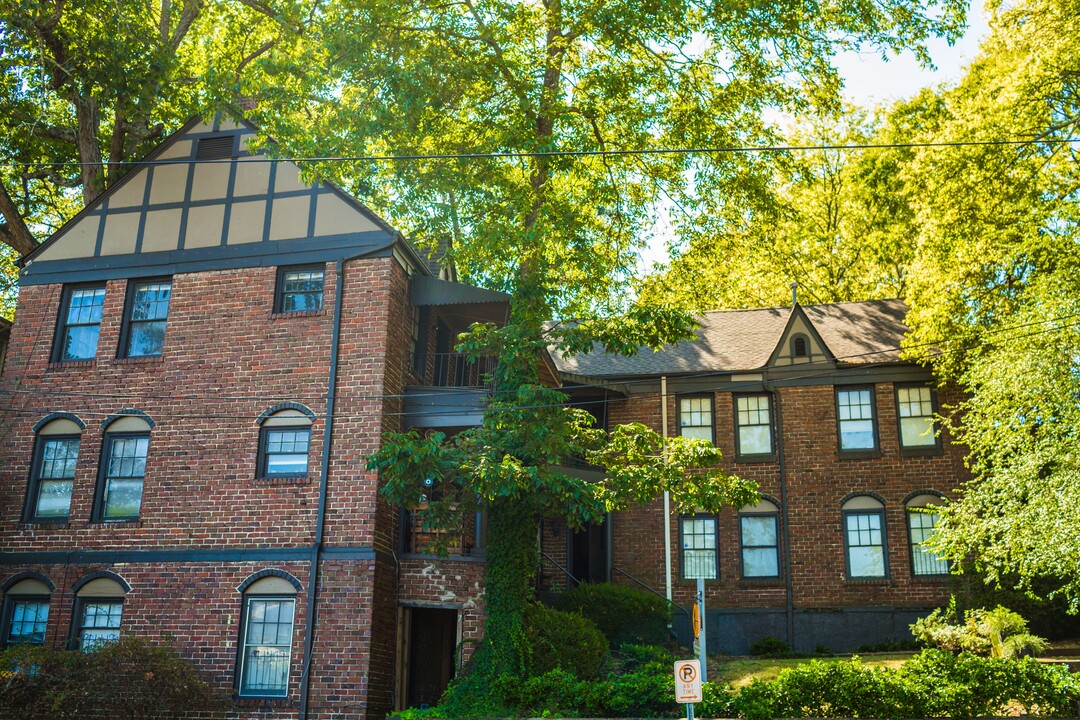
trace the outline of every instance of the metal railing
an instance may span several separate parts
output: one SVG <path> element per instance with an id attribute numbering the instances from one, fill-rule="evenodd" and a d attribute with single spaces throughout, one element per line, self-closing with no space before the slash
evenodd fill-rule
<path id="1" fill-rule="evenodd" d="M 567 585 L 567 590 L 578 585 L 582 582 L 577 578 L 566 568 L 544 551 L 541 551 L 541 555 L 542 559 L 550 563 L 563 573 L 570 582 Z"/>
<path id="2" fill-rule="evenodd" d="M 616 567 L 612 566 L 612 571 L 617 573 L 633 582 L 645 590 L 664 600 L 668 605 L 684 614 L 686 618 L 687 631 L 685 639 L 676 637 L 686 648 L 693 648 L 691 611 L 676 604 L 654 589 L 642 581 L 630 574 Z M 675 637 L 674 627 L 670 630 Z"/>
<path id="3" fill-rule="evenodd" d="M 431 377 L 431 386 L 440 387 L 492 388 L 493 384 L 493 375 L 497 360 L 490 356 L 471 358 L 463 354 L 445 352 L 447 353 L 415 353 L 412 358 L 413 368 L 425 377 Z"/>

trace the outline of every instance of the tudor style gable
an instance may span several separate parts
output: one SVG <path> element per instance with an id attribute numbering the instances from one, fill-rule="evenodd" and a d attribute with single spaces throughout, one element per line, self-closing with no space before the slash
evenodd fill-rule
<path id="1" fill-rule="evenodd" d="M 285 255 L 289 264 L 324 262 L 393 246 L 398 233 L 364 206 L 329 183 L 304 183 L 296 163 L 269 158 L 263 151 L 251 152 L 256 129 L 248 123 L 219 119 L 212 121 L 190 120 L 126 176 L 25 259 L 21 282 L 26 285 L 160 275 L 235 267 L 276 265 Z"/>
<path id="2" fill-rule="evenodd" d="M 827 345 L 800 305 L 795 305 L 791 311 L 784 329 L 769 359 L 769 367 L 784 367 L 808 364 L 835 366 L 835 360 Z"/>

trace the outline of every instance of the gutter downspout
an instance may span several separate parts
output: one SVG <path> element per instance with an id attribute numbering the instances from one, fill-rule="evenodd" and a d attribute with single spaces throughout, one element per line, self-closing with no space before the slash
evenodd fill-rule
<path id="1" fill-rule="evenodd" d="M 315 538 L 311 549 L 308 603 L 306 609 L 304 651 L 300 691 L 299 720 L 307 720 L 311 666 L 314 643 L 314 628 L 316 613 L 319 560 L 323 548 L 329 471 L 335 402 L 343 299 L 344 261 L 340 260 L 336 263 L 337 270 L 335 304 L 332 329 L 330 366 L 329 371 L 323 445 L 321 463 L 321 474 Z"/>
<path id="2" fill-rule="evenodd" d="M 670 492 L 665 490 L 663 496 L 664 515 L 665 579 L 666 598 L 670 604 L 672 600 L 671 534 L 670 515 Z M 667 452 L 668 422 L 667 393 L 667 377 L 662 375 L 661 380 L 662 427 L 663 451 L 666 458 Z"/>
<path id="3" fill-rule="evenodd" d="M 784 449 L 782 413 L 780 393 L 767 380 L 764 385 L 772 397 L 776 409 L 775 414 L 777 451 L 779 466 L 779 476 L 784 563 L 785 590 L 786 602 L 786 626 L 787 642 L 789 647 L 794 647 L 794 619 L 793 586 L 791 567 L 791 561 L 787 485 L 787 474 L 786 457 Z"/>

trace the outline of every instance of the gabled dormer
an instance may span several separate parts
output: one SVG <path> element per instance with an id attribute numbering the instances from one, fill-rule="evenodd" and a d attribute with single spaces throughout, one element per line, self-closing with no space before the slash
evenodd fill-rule
<path id="1" fill-rule="evenodd" d="M 248 122 L 218 118 L 208 123 L 194 118 L 166 140 L 130 172 L 25 259 L 21 282 L 25 285 L 95 281 L 128 277 L 166 276 L 178 273 L 244 267 L 327 262 L 368 253 L 390 252 L 400 236 L 376 214 L 332 184 L 303 182 L 298 164 L 272 159 L 252 147 L 257 129 Z"/>
<path id="2" fill-rule="evenodd" d="M 788 367 L 806 365 L 811 365 L 835 367 L 835 358 L 801 306 L 796 304 L 792 308 L 785 327 L 770 357 L 768 365 L 772 367 Z"/>

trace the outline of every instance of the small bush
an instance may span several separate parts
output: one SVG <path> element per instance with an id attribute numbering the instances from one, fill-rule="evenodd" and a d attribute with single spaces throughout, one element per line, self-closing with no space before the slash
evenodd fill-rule
<path id="1" fill-rule="evenodd" d="M 104 644 L 89 653 L 36 646 L 12 646 L 0 653 L 0 666 L 6 670 L 0 678 L 0 717 L 4 720 L 60 719 L 69 717 L 142 718 L 147 720 L 173 718 L 189 711 L 205 711 L 227 707 L 226 698 L 206 684 L 198 675 L 192 665 L 170 646 L 156 645 L 143 638 L 123 635 L 119 640 Z"/>
<path id="2" fill-rule="evenodd" d="M 960 624 L 949 623 L 949 619 L 957 616 L 955 597 L 944 612 L 940 608 L 909 626 L 917 641 L 927 647 L 948 650 L 963 650 L 981 655 L 997 658 L 1015 657 L 1031 652 L 1040 652 L 1048 647 L 1046 640 L 1028 632 L 1027 621 L 1019 614 L 1001 606 L 988 610 L 980 608 L 967 610 L 964 614 L 964 622 Z"/>
<path id="3" fill-rule="evenodd" d="M 613 649 L 624 643 L 649 644 L 661 644 L 667 642 L 670 636 L 669 628 L 672 615 L 671 608 L 664 599 L 644 591 L 622 585 L 584 583 L 559 595 L 555 605 L 560 610 L 579 613 L 593 621 L 607 639 Z"/>
<path id="4" fill-rule="evenodd" d="M 672 665 L 675 658 L 666 648 L 654 645 L 643 645 L 624 643 L 613 655 L 617 669 L 623 673 L 634 671 L 651 664 L 658 664 L 663 666 Z"/>
<path id="5" fill-rule="evenodd" d="M 766 656 L 766 657 L 783 655 L 791 653 L 791 648 L 787 643 L 775 637 L 767 636 L 751 644 L 750 649 L 750 654 L 756 656 Z"/>
<path id="6" fill-rule="evenodd" d="M 822 643 L 818 643 L 815 647 L 814 652 L 815 655 L 828 656 L 833 656 L 835 653 L 829 647 Z"/>
<path id="7" fill-rule="evenodd" d="M 530 644 L 527 662 L 529 675 L 533 677 L 542 676 L 558 668 L 582 679 L 590 679 L 598 676 L 607 656 L 608 642 L 593 622 L 579 614 L 559 611 L 537 604 L 528 606 L 524 619 L 524 629 Z"/>

